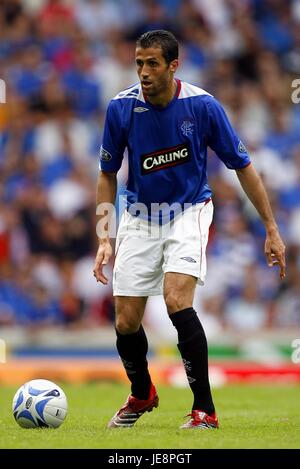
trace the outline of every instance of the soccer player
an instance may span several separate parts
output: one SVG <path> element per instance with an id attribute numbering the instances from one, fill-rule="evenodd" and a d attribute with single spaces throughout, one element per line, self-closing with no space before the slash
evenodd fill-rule
<path id="1" fill-rule="evenodd" d="M 206 91 L 175 78 L 178 62 L 178 42 L 171 32 L 158 30 L 144 33 L 138 40 L 136 46 L 136 64 L 139 82 L 115 96 L 108 106 L 100 157 L 101 170 L 99 174 L 97 193 L 97 204 L 114 204 L 117 185 L 116 174 L 120 168 L 126 147 L 128 152 L 129 172 L 126 192 L 127 206 L 120 223 L 116 243 L 116 254 L 113 278 L 113 289 L 115 298 L 117 349 L 131 384 L 131 393 L 125 403 L 109 422 L 108 428 L 131 427 L 142 414 L 158 406 L 158 396 L 148 370 L 147 356 L 148 345 L 142 322 L 147 296 L 163 293 L 169 317 L 178 333 L 178 346 L 193 395 L 193 402 L 189 420 L 180 428 L 218 428 L 218 421 L 209 385 L 207 341 L 201 322 L 192 306 L 196 284 L 203 284 L 206 272 L 205 252 L 213 210 L 212 195 L 207 180 L 206 164 L 208 145 L 229 169 L 235 170 L 243 189 L 257 210 L 266 228 L 265 252 L 269 266 L 279 265 L 281 279 L 285 276 L 284 248 L 262 181 L 251 163 L 247 150 L 232 127 L 220 103 Z M 109 283 L 102 269 L 113 255 L 106 223 L 98 232 L 99 244 L 94 269 L 95 278 L 104 284 Z"/>

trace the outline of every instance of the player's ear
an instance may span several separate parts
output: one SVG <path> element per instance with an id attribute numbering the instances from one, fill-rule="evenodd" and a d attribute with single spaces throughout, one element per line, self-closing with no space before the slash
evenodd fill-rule
<path id="1" fill-rule="evenodd" d="M 172 73 L 175 73 L 178 67 L 178 59 L 176 59 L 171 62 L 170 63 L 170 69 Z"/>

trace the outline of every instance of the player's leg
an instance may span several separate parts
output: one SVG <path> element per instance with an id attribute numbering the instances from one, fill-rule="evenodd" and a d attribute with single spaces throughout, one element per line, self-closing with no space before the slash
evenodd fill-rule
<path id="1" fill-rule="evenodd" d="M 164 297 L 170 318 L 178 333 L 178 348 L 181 354 L 189 383 L 194 396 L 192 410 L 200 410 L 211 416 L 215 411 L 210 388 L 208 373 L 208 355 L 207 342 L 204 330 L 198 317 L 196 312 L 193 308 L 193 300 L 196 283 L 196 278 L 192 276 L 184 274 L 168 272 L 164 278 Z"/>
<path id="2" fill-rule="evenodd" d="M 196 283 L 204 284 L 206 265 L 205 251 L 208 238 L 208 233 L 213 211 L 212 202 L 200 204 L 186 211 L 176 219 L 165 246 L 164 256 L 165 260 L 163 267 L 165 273 L 164 280 L 164 296 L 170 318 L 178 333 L 178 347 L 182 357 L 190 387 L 194 396 L 191 419 L 183 428 L 199 427 L 204 428 L 216 428 L 218 425 L 211 393 L 208 374 L 208 357 L 207 342 L 204 330 L 193 306 L 193 300 Z"/>
<path id="3" fill-rule="evenodd" d="M 143 400 L 148 398 L 151 384 L 151 380 L 148 369 L 148 365 L 146 357 L 148 350 L 148 344 L 145 332 L 141 323 L 144 313 L 147 297 L 134 297 L 116 296 L 115 301 L 117 345 L 117 349 L 128 377 L 131 383 L 131 391 L 133 396 Z"/>
<path id="4" fill-rule="evenodd" d="M 116 245 L 116 256 L 114 269 L 113 288 L 115 298 L 116 320 L 117 348 L 131 384 L 131 393 L 126 402 L 111 420 L 108 426 L 114 428 L 122 426 L 131 427 L 142 414 L 158 406 L 158 398 L 155 387 L 152 383 L 149 373 L 147 359 L 148 342 L 141 323 L 144 313 L 147 296 L 161 293 L 162 274 L 162 249 L 157 241 L 147 237 L 148 229 L 147 223 L 125 213 L 120 225 Z"/>
<path id="5" fill-rule="evenodd" d="M 128 377 L 131 383 L 131 393 L 123 406 L 117 411 L 108 424 L 108 428 L 132 427 L 139 418 L 146 412 L 150 412 L 153 408 L 158 406 L 159 401 L 155 387 L 152 383 L 148 369 L 147 357 L 148 345 L 146 335 L 141 323 L 144 312 L 147 297 L 136 297 L 116 296 L 116 321 L 117 349 Z"/>

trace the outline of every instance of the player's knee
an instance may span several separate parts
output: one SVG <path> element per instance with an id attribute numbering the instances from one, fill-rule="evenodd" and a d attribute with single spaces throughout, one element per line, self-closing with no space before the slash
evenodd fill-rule
<path id="1" fill-rule="evenodd" d="M 131 334 L 137 332 L 140 326 L 140 322 L 132 318 L 124 316 L 118 316 L 116 319 L 116 328 L 119 333 L 124 335 Z"/>
<path id="2" fill-rule="evenodd" d="M 185 300 L 181 294 L 180 296 L 180 292 L 175 292 L 174 291 L 167 293 L 165 296 L 165 303 L 169 314 L 179 311 L 185 308 Z"/>

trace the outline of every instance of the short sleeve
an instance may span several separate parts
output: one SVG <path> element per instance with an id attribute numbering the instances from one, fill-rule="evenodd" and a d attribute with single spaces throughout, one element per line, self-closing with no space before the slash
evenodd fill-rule
<path id="1" fill-rule="evenodd" d="M 210 97 L 207 100 L 207 106 L 209 118 L 208 145 L 226 165 L 230 169 L 240 169 L 250 164 L 251 162 L 245 146 L 233 128 L 221 104 L 214 97 Z"/>
<path id="2" fill-rule="evenodd" d="M 109 104 L 106 115 L 102 143 L 100 150 L 100 162 L 99 166 L 101 170 L 108 172 L 117 172 L 121 166 L 126 145 L 126 140 L 124 136 L 124 131 L 121 120 L 121 109 L 118 105 L 119 103 L 113 100 Z"/>

